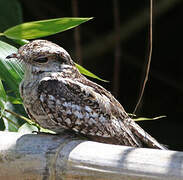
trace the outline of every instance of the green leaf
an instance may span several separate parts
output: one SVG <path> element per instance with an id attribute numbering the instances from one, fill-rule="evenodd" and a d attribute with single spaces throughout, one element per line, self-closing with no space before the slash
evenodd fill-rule
<path id="1" fill-rule="evenodd" d="M 55 132 L 48 129 L 43 129 L 45 128 L 40 127 L 40 132 L 53 134 L 57 134 Z"/>
<path id="2" fill-rule="evenodd" d="M 147 118 L 143 117 L 132 119 L 135 121 L 142 121 L 151 120 L 155 120 L 167 117 L 163 115 L 161 116 L 160 116 L 153 118 Z"/>
<path id="3" fill-rule="evenodd" d="M 76 66 L 80 72 L 81 73 L 85 75 L 99 80 L 105 82 L 110 82 L 106 80 L 104 80 L 100 78 L 94 74 L 87 70 L 83 67 L 80 65 L 76 63 L 75 64 Z"/>
<path id="4" fill-rule="evenodd" d="M 138 116 L 132 113 L 126 113 L 131 117 L 135 117 Z"/>
<path id="5" fill-rule="evenodd" d="M 47 36 L 52 35 L 57 33 L 62 32 L 75 27 L 93 18 L 55 18 L 57 19 L 53 19 L 38 21 L 29 22 L 18 25 L 8 29 L 4 32 L 4 35 L 9 38 L 14 39 L 33 39 Z"/>
<path id="6" fill-rule="evenodd" d="M 6 127 L 6 130 L 15 131 L 16 133 L 18 128 L 19 128 L 18 124 L 16 124 L 13 120 L 6 116 L 2 114 L 1 113 L 2 118 L 5 123 L 4 123 Z"/>
<path id="7" fill-rule="evenodd" d="M 0 81 L 0 117 L 1 119 L 4 112 L 5 106 L 7 100 L 7 96 L 3 85 L 2 82 L 1 78 Z"/>
<path id="8" fill-rule="evenodd" d="M 33 131 L 37 132 L 44 133 L 56 134 L 56 133 L 50 130 L 39 127 L 36 126 L 28 123 L 24 123 L 18 130 L 19 133 L 32 133 Z"/>
<path id="9" fill-rule="evenodd" d="M 24 39 L 13 39 L 13 41 L 22 46 L 23 45 L 27 44 L 28 42 L 29 44 L 29 41 Z"/>
<path id="10" fill-rule="evenodd" d="M 10 114 L 6 114 L 8 113 L 4 110 L 7 109 L 13 111 L 19 111 L 19 107 L 11 104 L 10 101 L 11 99 L 14 103 L 16 98 L 16 100 L 18 100 L 18 98 L 14 97 L 14 101 L 11 97 L 12 96 L 19 96 L 19 83 L 21 80 L 23 76 L 23 70 L 21 65 L 17 60 L 13 59 L 10 60 L 5 58 L 12 53 L 18 52 L 16 48 L 4 42 L 0 41 L 0 79 L 4 80 L 3 81 L 3 84 L 5 88 L 7 101 L 5 102 L 2 97 L 5 96 L 1 93 L 0 92 L 0 97 L 1 103 L 0 101 L 1 109 L 1 115 L 2 117 L 0 123 L 0 128 L 1 130 L 16 131 L 18 130 L 19 124 L 21 124 L 21 120 L 19 118 L 15 117 Z M 17 105 L 18 104 L 17 101 L 16 101 Z"/>
<path id="11" fill-rule="evenodd" d="M 32 133 L 34 131 L 39 131 L 37 127 L 28 123 L 24 123 L 18 130 L 19 133 Z"/>
<path id="12" fill-rule="evenodd" d="M 8 109 L 10 111 L 15 111 L 15 107 L 9 102 L 6 102 L 4 105 L 4 109 L 3 114 L 1 111 L 2 118 L 4 122 L 5 128 L 6 130 L 11 131 L 17 132 L 17 131 L 19 127 L 19 123 L 18 120 L 19 122 L 18 118 L 17 118 L 11 114 L 10 114 L 5 110 Z"/>
<path id="13" fill-rule="evenodd" d="M 0 78 L 0 99 L 1 99 L 6 102 L 7 100 L 6 91 L 5 93 L 4 87 Z"/>
<path id="14" fill-rule="evenodd" d="M 7 95 L 7 100 L 11 102 L 13 104 L 22 104 L 22 99 L 18 97 L 15 98 L 15 97 L 9 95 L 8 97 Z"/>
<path id="15" fill-rule="evenodd" d="M 21 63 L 14 59 L 9 60 L 5 58 L 11 54 L 17 52 L 17 49 L 14 47 L 4 42 L 0 41 L 0 79 L 4 80 L 5 83 L 8 88 L 18 93 L 18 89 L 19 85 L 20 82 L 23 77 L 23 69 Z"/>
<path id="16" fill-rule="evenodd" d="M 4 106 L 4 102 L 0 97 L 0 113 L 1 113 L 3 112 L 5 107 Z M 1 118 L 1 114 L 0 114 L 0 118 Z"/>

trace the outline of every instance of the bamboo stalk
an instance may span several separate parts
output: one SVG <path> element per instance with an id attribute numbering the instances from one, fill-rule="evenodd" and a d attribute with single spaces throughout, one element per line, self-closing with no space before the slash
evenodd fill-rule
<path id="1" fill-rule="evenodd" d="M 107 180 L 112 179 L 119 180 L 126 179 L 135 180 L 139 179 L 144 180 L 179 180 L 183 179 L 183 152 L 160 150 L 141 148 L 135 148 L 124 146 L 112 145 L 82 140 L 76 136 L 64 133 L 60 135 L 37 134 L 24 134 L 5 132 L 0 132 L 0 179 L 12 179 L 16 180 L 27 179 L 32 180 L 47 179 L 51 180 L 55 179 L 60 180 L 71 180 L 75 179 L 90 180 Z"/>

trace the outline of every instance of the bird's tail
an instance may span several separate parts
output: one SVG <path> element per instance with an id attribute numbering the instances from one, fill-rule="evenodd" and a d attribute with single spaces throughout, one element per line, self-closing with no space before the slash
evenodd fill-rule
<path id="1" fill-rule="evenodd" d="M 151 136 L 146 132 L 136 123 L 131 119 L 128 119 L 129 123 L 129 127 L 133 134 L 137 136 L 139 140 L 143 143 L 148 147 L 153 148 L 160 149 L 164 150 L 167 149 L 167 148 L 159 143 L 158 142 L 158 141 Z"/>

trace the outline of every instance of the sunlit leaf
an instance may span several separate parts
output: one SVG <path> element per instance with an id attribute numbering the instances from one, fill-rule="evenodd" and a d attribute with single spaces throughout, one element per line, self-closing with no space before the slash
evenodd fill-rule
<path id="1" fill-rule="evenodd" d="M 136 118 L 132 119 L 135 121 L 144 121 L 151 120 L 155 120 L 167 117 L 163 115 L 161 116 L 160 116 L 153 118 L 148 118 L 144 117 Z"/>
<path id="2" fill-rule="evenodd" d="M 13 53 L 17 52 L 17 49 L 14 47 L 4 42 L 0 41 L 0 79 L 4 80 L 4 81 L 9 88 L 14 91 L 18 91 L 19 84 L 21 80 L 23 77 L 23 69 L 21 63 L 14 59 L 6 59 L 7 56 Z"/>
<path id="3" fill-rule="evenodd" d="M 57 19 L 53 19 L 38 21 L 29 22 L 18 25 L 8 29 L 4 32 L 4 35 L 9 38 L 16 39 L 33 39 L 55 34 L 75 27 L 93 18 L 55 18 Z"/>
<path id="4" fill-rule="evenodd" d="M 12 128 L 13 127 L 14 131 L 17 131 L 18 128 L 20 127 L 13 120 L 8 117 L 4 115 L 2 113 L 1 116 L 2 118 L 5 121 L 6 119 L 7 123 L 5 123 L 5 126 L 8 126 L 8 127 L 6 127 L 8 129 L 11 130 Z M 12 126 L 12 125 L 14 125 Z M 7 124 L 7 125 L 6 124 Z M 14 127 L 13 126 L 14 126 Z M 10 128 L 11 128 L 11 129 Z"/>
<path id="5" fill-rule="evenodd" d="M 136 117 L 137 115 L 132 113 L 128 113 L 129 116 L 132 117 Z"/>
<path id="6" fill-rule="evenodd" d="M 1 80 L 0 78 L 0 98 L 5 101 L 7 100 L 7 98 L 5 90 Z"/>
<path id="7" fill-rule="evenodd" d="M 94 74 L 87 70 L 83 67 L 76 63 L 75 64 L 76 66 L 80 72 L 81 73 L 87 76 L 97 79 L 101 81 L 108 82 L 107 80 L 104 80 L 100 78 Z"/>
<path id="8" fill-rule="evenodd" d="M 55 132 L 48 129 L 43 129 L 45 128 L 40 127 L 40 132 L 53 134 L 57 134 Z"/>
<path id="9" fill-rule="evenodd" d="M 4 109 L 4 102 L 0 97 L 0 112 L 3 113 L 2 112 Z M 1 115 L 0 113 L 0 119 L 2 115 L 2 113 Z"/>
<path id="10" fill-rule="evenodd" d="M 17 131 L 19 127 L 19 122 L 18 118 L 14 116 L 11 114 L 7 113 L 6 109 L 8 109 L 12 111 L 15 111 L 15 107 L 9 102 L 7 102 L 3 105 L 5 106 L 4 111 L 2 115 L 2 118 L 4 122 L 5 128 L 5 130 L 16 132 L 17 132 Z"/>
<path id="11" fill-rule="evenodd" d="M 33 133 L 31 132 L 36 131 L 37 133 L 38 130 L 39 129 L 35 126 L 28 123 L 24 123 L 18 130 L 19 133 Z"/>
<path id="12" fill-rule="evenodd" d="M 7 97 L 6 93 L 4 89 L 4 87 L 0 78 L 0 117 L 1 119 L 4 112 L 5 106 L 6 100 L 7 102 Z"/>

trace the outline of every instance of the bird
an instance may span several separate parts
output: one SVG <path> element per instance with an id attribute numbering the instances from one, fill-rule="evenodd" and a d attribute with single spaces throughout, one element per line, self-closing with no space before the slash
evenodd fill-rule
<path id="1" fill-rule="evenodd" d="M 64 130 L 67 130 L 77 134 L 81 134 L 91 140 L 104 143 L 137 147 L 146 147 L 160 149 L 167 149 L 164 145 L 160 144 L 156 139 L 152 137 L 146 132 L 132 119 L 131 119 L 122 106 L 111 93 L 101 86 L 90 80 L 80 73 L 70 55 L 65 49 L 50 41 L 38 39 L 37 40 L 33 40 L 19 48 L 17 53 L 14 53 L 8 56 L 7 59 L 14 58 L 23 63 L 25 68 L 24 77 L 19 86 L 20 94 L 23 100 L 24 107 L 29 117 L 43 128 L 51 130 L 59 134 Z"/>

